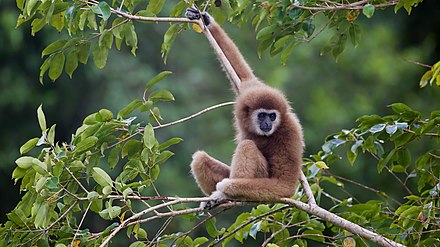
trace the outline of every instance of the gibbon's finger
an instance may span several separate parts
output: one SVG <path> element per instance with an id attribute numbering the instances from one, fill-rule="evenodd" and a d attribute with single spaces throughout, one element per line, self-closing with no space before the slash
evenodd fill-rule
<path id="1" fill-rule="evenodd" d="M 207 26 L 212 22 L 208 13 L 199 11 L 198 9 L 194 8 L 190 7 L 192 8 L 187 8 L 185 15 L 188 19 L 193 20 L 198 20 L 202 18 L 204 24 Z"/>
<path id="2" fill-rule="evenodd" d="M 201 18 L 201 16 L 202 16 L 200 11 L 194 8 L 187 8 L 185 14 L 186 17 L 191 20 L 197 20 Z"/>

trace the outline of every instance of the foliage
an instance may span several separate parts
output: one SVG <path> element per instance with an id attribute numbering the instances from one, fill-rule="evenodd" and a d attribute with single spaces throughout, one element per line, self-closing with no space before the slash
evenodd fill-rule
<path id="1" fill-rule="evenodd" d="M 439 224 L 435 219 L 440 215 L 435 208 L 439 203 L 438 197 L 440 166 L 440 150 L 438 146 L 440 135 L 440 111 L 432 111 L 430 118 L 422 118 L 422 114 L 401 103 L 390 104 L 394 114 L 382 117 L 375 115 L 362 116 L 357 120 L 359 124 L 357 128 L 342 131 L 330 136 L 322 147 L 322 151 L 312 157 L 318 161 L 324 160 L 328 166 L 342 158 L 337 152 L 345 146 L 347 150 L 345 157 L 352 166 L 361 152 L 372 156 L 377 164 L 378 174 L 386 170 L 403 189 L 405 196 L 404 203 L 389 196 L 384 191 L 366 187 L 376 193 L 381 199 L 380 201 L 370 201 L 366 203 L 353 205 L 347 200 L 335 205 L 345 218 L 357 223 L 370 225 L 383 234 L 392 234 L 392 238 L 409 246 L 432 246 L 437 244 Z M 343 187 L 344 183 L 332 176 L 320 178 Z M 422 143 L 426 150 L 416 150 Z"/>
<path id="2" fill-rule="evenodd" d="M 17 0 L 17 5 L 21 12 L 17 22 L 17 26 L 31 20 L 33 36 L 46 25 L 52 26 L 59 32 L 66 30 L 69 38 L 54 41 L 45 48 L 42 53 L 43 57 L 47 56 L 40 68 L 40 82 L 43 83 L 46 72 L 52 81 L 56 80 L 64 70 L 71 78 L 79 63 L 86 64 L 90 55 L 98 68 L 105 67 L 109 50 L 115 42 L 116 49 L 121 50 L 124 39 L 134 56 L 136 54 L 138 39 L 133 20 L 160 21 L 154 18 L 162 11 L 165 0 L 156 0 L 148 1 L 147 7 L 143 6 L 143 2 L 131 0 L 119 2 L 113 1 L 111 5 L 104 1 L 99 1 L 78 0 L 65 2 L 61 0 L 40 2 L 36 0 Z M 416 0 L 356 2 L 346 4 L 335 2 L 328 6 L 321 2 L 304 0 L 296 1 L 224 1 L 219 0 L 214 2 L 210 10 L 216 20 L 222 22 L 228 19 L 239 26 L 250 20 L 258 31 L 256 37 L 259 42 L 258 52 L 259 56 L 268 49 L 271 56 L 280 55 L 281 63 L 285 64 L 294 47 L 300 43 L 309 42 L 326 29 L 336 30 L 333 35 L 321 50 L 321 55 L 332 54 L 336 60 L 344 50 L 348 39 L 356 47 L 360 43 L 361 31 L 359 26 L 356 22 L 361 12 L 368 18 L 373 17 L 376 8 L 381 9 L 388 6 L 395 6 L 395 12 L 404 7 L 409 14 L 413 7 L 418 5 L 421 0 Z M 186 23 L 175 24 L 170 26 L 164 37 L 162 48 L 163 56 L 165 63 L 177 34 L 188 27 Z M 186 8 L 191 6 L 191 2 L 181 0 L 171 9 L 169 17 L 182 17 Z M 322 16 L 328 20 L 321 27 L 317 28 L 317 20 L 318 16 Z M 210 1 L 193 1 L 201 7 Z"/>
<path id="3" fill-rule="evenodd" d="M 237 216 L 234 222 L 225 227 L 217 223 L 215 216 L 224 212 L 224 208 L 217 209 L 210 214 L 197 214 L 201 209 L 172 205 L 198 201 L 167 197 L 156 194 L 154 183 L 158 178 L 161 165 L 174 154 L 166 149 L 182 140 L 176 137 L 161 143 L 156 138 L 154 130 L 161 127 L 161 117 L 156 102 L 174 100 L 173 94 L 166 90 L 148 91 L 159 81 L 170 73 L 165 71 L 148 82 L 142 99 L 135 100 L 119 111 L 116 117 L 109 110 L 103 109 L 85 118 L 82 126 L 73 134 L 70 143 L 55 142 L 55 125 L 48 127 L 41 105 L 36 112 L 42 135 L 23 144 L 19 151 L 24 155 L 16 160 L 17 165 L 11 177 L 21 182 L 20 187 L 24 194 L 20 203 L 7 215 L 9 220 L 0 229 L 0 245 L 54 246 L 104 245 L 122 229 L 126 229 L 127 237 L 138 240 L 129 246 L 145 246 L 149 244 L 195 246 L 220 243 L 225 246 L 234 240 L 242 243 L 256 240 L 268 246 L 306 246 L 315 242 L 351 246 L 355 240 L 359 246 L 369 245 L 366 241 L 320 218 L 283 204 L 259 205 Z M 391 105 L 395 114 L 382 117 L 375 115 L 359 117 L 359 127 L 335 134 L 328 138 L 319 153 L 306 160 L 305 171 L 318 204 L 330 199 L 334 206 L 330 210 L 357 224 L 367 227 L 392 239 L 408 245 L 438 245 L 438 231 L 439 149 L 432 145 L 421 153 L 418 142 L 438 144 L 440 121 L 440 114 L 435 110 L 428 119 L 423 119 L 420 113 L 401 103 Z M 161 11 L 165 1 L 153 0 L 146 3 L 139 1 L 106 2 L 88 1 L 56 1 L 17 0 L 17 6 L 22 12 L 16 26 L 30 21 L 33 36 L 48 24 L 60 32 L 66 29 L 68 37 L 54 41 L 41 52 L 45 60 L 41 66 L 40 83 L 46 72 L 51 80 L 56 80 L 64 70 L 71 78 L 79 63 L 86 63 L 91 55 L 97 68 L 103 68 L 106 64 L 109 50 L 115 42 L 116 49 L 122 49 L 123 40 L 135 55 L 138 40 L 133 17 L 156 17 Z M 281 62 L 285 64 L 293 47 L 302 42 L 308 42 L 328 28 L 336 30 L 335 34 L 321 50 L 321 54 L 330 53 L 337 59 L 344 49 L 348 39 L 357 47 L 360 39 L 360 30 L 356 22 L 361 13 L 371 19 L 376 11 L 393 3 L 396 11 L 403 6 L 408 13 L 421 1 L 371 1 L 365 5 L 358 2 L 328 6 L 319 1 L 301 1 L 215 1 L 211 10 L 217 20 L 228 20 L 240 26 L 250 19 L 258 32 L 259 54 L 268 49 L 271 56 L 281 53 Z M 394 199 L 383 191 L 364 186 L 379 197 L 365 203 L 357 202 L 350 197 L 329 194 L 323 184 L 333 184 L 341 188 L 349 181 L 330 174 L 329 167 L 343 157 L 353 166 L 361 151 L 376 158 L 378 172 L 385 170 L 401 185 L 405 194 L 405 200 Z M 162 49 L 165 61 L 177 35 L 188 24 L 172 24 L 165 34 Z M 186 220 L 200 222 L 186 232 L 165 232 L 172 219 L 181 214 Z M 83 220 L 92 216 L 105 220 L 106 227 L 97 233 L 83 227 Z M 155 235 L 147 231 L 147 222 L 167 218 L 161 230 Z M 170 17 L 181 17 L 189 2 L 179 1 L 169 13 Z M 135 123 L 135 117 L 128 118 L 136 109 L 149 114 L 150 121 L 146 123 Z M 438 80 L 438 66 L 434 65 L 429 76 L 425 75 L 421 81 Z M 328 19 L 322 28 L 315 28 L 317 15 Z M 305 201 L 304 191 L 300 189 L 294 199 Z M 337 155 L 343 146 L 349 149 L 345 156 Z M 151 206 L 153 200 L 169 200 L 169 202 Z M 195 235 L 202 224 L 206 229 Z M 155 210 L 168 208 L 165 212 Z"/>
<path id="4" fill-rule="evenodd" d="M 94 212 L 104 219 L 110 221 L 118 218 L 122 221 L 126 212 L 134 212 L 130 196 L 139 195 L 144 190 L 152 185 L 159 175 L 161 165 L 174 154 L 166 149 L 180 142 L 182 139 L 175 137 L 160 144 L 155 137 L 154 130 L 150 122 L 141 127 L 141 123 L 134 123 L 135 117 L 126 118 L 136 109 L 149 114 L 152 124 L 161 118 L 159 108 L 153 106 L 160 101 L 169 101 L 175 99 L 168 90 L 157 90 L 147 94 L 150 88 L 170 73 L 166 71 L 161 73 L 147 83 L 143 99 L 134 101 L 120 111 L 116 119 L 109 110 L 103 109 L 85 118 L 82 126 L 78 128 L 69 143 L 59 143 L 55 141 L 55 124 L 49 128 L 41 105 L 37 111 L 38 120 L 42 133 L 41 137 L 32 138 L 20 147 L 20 151 L 23 156 L 16 160 L 17 165 L 12 175 L 16 182 L 21 179 L 20 190 L 24 192 L 21 202 L 7 216 L 9 220 L 0 231 L 5 238 L 1 240 L 2 245 L 21 242 L 25 245 L 45 246 L 53 239 L 65 246 L 76 241 L 93 243 L 98 242 L 109 233 L 116 223 L 111 224 L 102 234 L 96 235 L 86 230 L 75 232 L 76 227 L 80 228 L 82 221 L 78 222 L 78 218 Z M 145 232 L 132 225 L 130 231 L 138 238 L 146 238 Z M 37 146 L 41 152 L 34 156 L 27 154 Z M 113 180 L 109 174 L 114 169 L 120 170 Z"/>

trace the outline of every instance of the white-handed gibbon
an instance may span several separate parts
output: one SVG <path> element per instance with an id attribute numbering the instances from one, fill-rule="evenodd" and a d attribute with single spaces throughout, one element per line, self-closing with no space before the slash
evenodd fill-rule
<path id="1" fill-rule="evenodd" d="M 201 18 L 224 53 L 241 81 L 239 88 L 235 88 L 236 102 L 234 110 L 237 147 L 233 156 L 231 167 L 209 156 L 206 152 L 198 151 L 193 154 L 191 166 L 191 171 L 203 193 L 211 197 L 212 201 L 204 206 L 211 207 L 226 199 L 239 199 L 255 201 L 273 201 L 280 198 L 293 196 L 300 177 L 304 145 L 302 129 L 298 119 L 294 113 L 283 93 L 265 84 L 256 77 L 231 39 L 209 14 L 191 8 L 187 10 L 186 15 L 189 19 L 193 20 Z"/>

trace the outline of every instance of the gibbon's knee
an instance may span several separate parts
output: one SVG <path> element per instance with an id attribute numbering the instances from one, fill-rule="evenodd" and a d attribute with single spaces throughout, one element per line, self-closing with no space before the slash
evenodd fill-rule
<path id="1" fill-rule="evenodd" d="M 216 184 L 225 178 L 229 177 L 230 172 L 230 168 L 226 165 L 219 161 L 211 157 L 205 152 L 201 151 L 198 151 L 193 154 L 193 160 L 191 164 L 191 171 L 198 185 L 204 194 L 208 196 L 216 190 Z"/>
<path id="2" fill-rule="evenodd" d="M 268 167 L 268 163 L 266 159 L 262 154 L 254 142 L 250 140 L 244 140 L 238 144 L 233 157 L 231 165 L 231 178 L 265 178 L 269 177 Z"/>

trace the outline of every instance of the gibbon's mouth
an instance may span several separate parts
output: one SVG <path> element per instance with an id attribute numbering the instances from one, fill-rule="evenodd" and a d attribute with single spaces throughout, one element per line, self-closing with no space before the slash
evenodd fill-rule
<path id="1" fill-rule="evenodd" d="M 262 131 L 266 133 L 271 131 L 272 129 L 272 127 L 270 126 L 267 126 L 260 128 Z"/>

